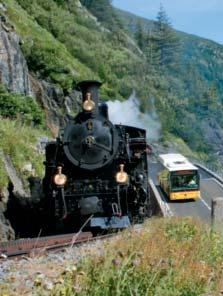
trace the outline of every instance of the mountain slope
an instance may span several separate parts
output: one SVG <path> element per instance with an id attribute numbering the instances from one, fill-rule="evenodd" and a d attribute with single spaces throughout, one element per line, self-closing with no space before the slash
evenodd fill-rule
<path id="1" fill-rule="evenodd" d="M 181 50 L 178 65 L 165 73 L 161 73 L 158 79 L 159 83 L 155 88 L 155 97 L 161 118 L 168 116 L 169 120 L 166 118 L 165 122 L 168 130 L 181 137 L 194 149 L 198 151 L 204 151 L 212 155 L 215 153 L 222 159 L 223 142 L 222 137 L 222 130 L 223 126 L 222 115 L 223 109 L 222 105 L 223 101 L 223 46 L 212 41 L 182 32 L 176 31 L 176 34 L 180 41 L 181 45 Z M 145 33 L 153 30 L 155 22 L 144 18 L 141 18 L 130 13 L 116 9 L 116 12 L 122 21 L 126 29 L 130 32 L 131 36 L 135 36 L 138 24 L 140 23 Z M 157 93 L 158 88 L 162 89 Z"/>
<path id="2" fill-rule="evenodd" d="M 209 82 L 213 82 L 217 84 L 218 94 L 223 101 L 223 96 L 222 92 L 223 88 L 223 74 L 222 70 L 223 66 L 223 46 L 213 41 L 206 39 L 191 34 L 183 33 L 185 32 L 176 31 L 177 36 L 180 40 L 182 46 L 182 50 L 180 60 L 182 68 L 182 73 L 187 71 L 187 67 L 191 65 L 197 72 L 196 74 L 202 79 L 204 84 Z M 128 12 L 117 9 L 115 9 L 116 13 L 123 23 L 125 27 L 130 33 L 133 37 L 135 34 L 139 21 L 146 33 L 154 28 L 155 21 L 140 17 Z M 195 89 L 193 89 L 194 94 Z"/>
<path id="3" fill-rule="evenodd" d="M 154 72 L 145 54 L 139 48 L 134 38 L 134 34 L 137 23 L 141 22 L 145 31 L 151 28 L 154 22 L 140 18 L 128 13 L 119 11 L 107 5 L 103 7 L 103 17 L 98 10 L 87 9 L 77 0 L 64 1 L 42 0 L 4 0 L 5 9 L 0 9 L 7 21 L 21 37 L 21 47 L 26 59 L 31 76 L 35 86 L 38 90 L 35 94 L 49 116 L 53 117 L 49 125 L 52 129 L 59 124 L 64 124 L 62 117 L 69 111 L 75 113 L 77 109 L 76 96 L 72 89 L 76 82 L 82 79 L 98 79 L 103 80 L 102 97 L 106 99 L 127 99 L 134 88 L 140 101 L 140 107 L 142 111 L 149 112 L 154 103 L 158 113 L 162 128 L 162 140 L 167 139 L 169 133 L 182 138 L 193 150 L 210 159 L 214 158 L 213 153 L 221 153 L 223 146 L 221 138 L 223 123 L 222 95 L 223 67 L 223 47 L 211 41 L 177 31 L 182 47 L 179 63 L 161 72 Z M 105 19 L 105 14 L 112 11 L 112 17 Z M 44 98 L 39 99 L 39 93 L 43 93 Z M 89 1 L 93 3 L 100 3 L 96 1 Z M 103 0 L 102 4 L 109 1 Z"/>

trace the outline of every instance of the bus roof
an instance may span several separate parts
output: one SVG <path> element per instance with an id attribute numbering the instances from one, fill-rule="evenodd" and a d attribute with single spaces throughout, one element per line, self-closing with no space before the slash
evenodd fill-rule
<path id="1" fill-rule="evenodd" d="M 189 170 L 198 170 L 198 168 L 191 163 L 187 158 L 180 154 L 160 154 L 158 158 L 159 160 L 166 169 L 170 171 L 174 171 Z"/>

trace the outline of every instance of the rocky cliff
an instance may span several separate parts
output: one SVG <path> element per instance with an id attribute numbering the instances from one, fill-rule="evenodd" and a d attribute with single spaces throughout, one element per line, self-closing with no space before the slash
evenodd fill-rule
<path id="1" fill-rule="evenodd" d="M 20 49 L 20 38 L 15 32 L 13 28 L 10 24 L 6 22 L 5 16 L 2 16 L 0 20 L 0 79 L 0 83 L 4 84 L 10 91 L 15 92 L 21 93 L 27 95 L 32 95 L 31 85 L 30 83 L 29 74 L 26 61 Z"/>
<path id="2" fill-rule="evenodd" d="M 73 91 L 65 95 L 63 91 L 60 87 L 42 79 L 38 79 L 36 73 L 30 73 L 28 69 L 26 60 L 21 50 L 22 41 L 15 31 L 13 26 L 7 20 L 5 16 L 1 14 L 0 19 L 0 84 L 2 84 L 11 92 L 23 94 L 27 96 L 32 96 L 42 108 L 45 113 L 47 127 L 53 135 L 57 135 L 59 127 L 65 125 L 66 117 L 64 114 L 68 114 L 78 107 L 76 105 L 77 92 Z M 0 189 L 0 241 L 5 241 L 14 238 L 15 233 L 11 226 L 9 221 L 5 216 L 5 212 L 9 212 L 9 216 L 15 215 L 14 210 L 7 211 L 7 206 L 11 202 L 10 198 L 15 200 L 19 211 L 23 211 L 24 206 L 32 207 L 30 200 L 36 201 L 40 198 L 41 192 L 39 178 L 34 177 L 30 177 L 25 180 L 21 177 L 21 173 L 15 167 L 9 155 L 5 154 L 0 148 L 0 156 L 1 162 L 8 177 L 8 186 Z M 24 166 L 25 175 L 29 176 L 33 174 L 31 162 Z M 0 3 L 0 11 L 7 9 Z M 38 147 L 36 147 L 37 153 L 42 153 Z M 18 200 L 22 203 L 18 205 Z"/>
<path id="3" fill-rule="evenodd" d="M 1 16 L 0 21 L 0 83 L 4 85 L 9 91 L 30 96 L 35 96 L 35 89 L 32 89 L 33 81 L 29 73 L 26 61 L 20 49 L 20 38 L 15 32 L 13 26 L 6 22 L 5 16 Z M 0 154 L 1 162 L 8 177 L 8 186 L 0 189 L 0 241 L 6 241 L 9 239 L 13 239 L 15 234 L 8 219 L 6 219 L 5 214 L 10 197 L 25 199 L 32 197 L 31 191 L 28 185 L 28 182 L 25 184 L 12 162 L 9 155 L 7 155 L 0 149 Z M 36 187 L 37 183 L 33 185 Z"/>
<path id="4" fill-rule="evenodd" d="M 19 37 L 14 31 L 13 27 L 7 23 L 5 17 L 1 15 L 0 22 L 0 83 L 4 85 L 11 91 L 25 94 L 26 95 L 32 95 L 31 87 L 27 65 L 24 57 L 20 49 L 19 42 Z M 8 188 L 2 188 L 0 194 L 0 241 L 5 241 L 14 238 L 14 232 L 9 222 L 5 217 L 4 214 L 7 209 L 7 205 L 9 196 Z M 10 182 L 12 183 L 14 188 L 19 189 L 19 195 L 26 196 L 25 191 L 23 187 L 22 182 L 17 175 L 16 171 L 11 162 L 8 156 L 5 156 L 1 150 L 0 156 L 3 161 L 4 167 L 8 174 Z"/>

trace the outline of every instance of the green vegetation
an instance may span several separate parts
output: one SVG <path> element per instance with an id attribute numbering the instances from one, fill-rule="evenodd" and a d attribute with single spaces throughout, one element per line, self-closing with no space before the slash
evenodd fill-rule
<path id="1" fill-rule="evenodd" d="M 167 219 L 154 219 L 147 222 L 142 230 L 128 230 L 119 237 L 104 243 L 104 247 L 97 252 L 91 254 L 83 259 L 74 267 L 73 259 L 65 263 L 64 272 L 55 279 L 53 286 L 50 292 L 45 290 L 44 285 L 44 280 L 36 281 L 36 287 L 32 291 L 34 295 L 80 295 L 105 296 L 132 295 L 187 296 L 210 295 L 219 295 L 222 283 L 223 241 L 221 236 L 211 231 L 208 226 L 190 218 L 171 218 Z"/>
<path id="2" fill-rule="evenodd" d="M 157 59 L 153 61 L 153 66 L 163 66 L 176 65 L 176 63 L 180 61 L 177 59 L 180 47 L 180 42 L 175 31 L 173 29 L 170 22 L 167 14 L 164 9 L 161 3 L 160 8 L 157 17 L 157 21 L 154 25 L 154 32 L 150 36 L 149 41 L 147 45 L 150 49 L 150 56 L 158 56 L 158 61 Z M 152 51 L 153 48 L 153 53 Z"/>
<path id="3" fill-rule="evenodd" d="M 1 137 L 0 146 L 0 151 L 9 156 L 16 169 L 24 179 L 27 177 L 27 172 L 23 172 L 23 167 L 28 162 L 32 163 L 33 168 L 35 171 L 36 176 L 43 176 L 43 155 L 38 154 L 36 150 L 37 138 L 47 133 L 43 130 L 45 123 L 43 113 L 41 109 L 33 98 L 15 93 L 9 93 L 0 83 L 0 139 Z M 0 192 L 3 187 L 7 186 L 8 179 L 2 157 L 0 155 Z"/>
<path id="4" fill-rule="evenodd" d="M 127 99 L 134 88 L 140 101 L 142 112 L 149 112 L 152 102 L 154 102 L 162 127 L 162 140 L 166 139 L 170 133 L 180 138 L 194 151 L 209 157 L 213 159 L 212 141 L 207 141 L 202 123 L 211 121 L 217 118 L 219 127 L 223 129 L 223 111 L 222 107 L 223 97 L 222 71 L 223 63 L 223 51 L 222 46 L 210 41 L 174 31 L 169 21 L 168 16 L 162 6 L 158 14 L 156 23 L 115 10 L 109 0 L 82 0 L 81 2 L 84 7 L 80 7 L 76 1 L 44 0 L 4 0 L 7 7 L 7 17 L 22 38 L 22 48 L 30 70 L 34 72 L 38 78 L 47 80 L 62 88 L 66 96 L 72 88 L 80 79 L 99 79 L 104 82 L 101 95 L 105 99 Z"/>
<path id="5" fill-rule="evenodd" d="M 143 62 L 140 57 L 126 47 L 125 46 L 126 39 L 123 32 L 119 29 L 115 32 L 103 30 L 89 15 L 85 10 L 78 10 L 75 1 L 66 1 L 62 4 L 58 4 L 57 1 L 49 0 L 45 1 L 35 0 L 31 2 L 27 0 L 7 0 L 9 18 L 14 24 L 23 41 L 22 49 L 28 62 L 29 69 L 38 73 L 39 78 L 44 78 L 60 85 L 64 91 L 69 91 L 73 84 L 82 79 L 99 79 L 105 82 L 102 93 L 105 98 L 126 98 L 131 92 L 133 87 L 140 89 L 137 85 L 137 81 L 133 82 L 134 74 L 137 80 L 142 79 L 136 73 L 142 72 L 144 67 Z"/>
<path id="6" fill-rule="evenodd" d="M 174 151 L 178 151 L 178 152 L 192 160 L 196 160 L 194 161 L 200 160 L 204 162 L 205 163 L 209 161 L 210 159 L 213 164 L 215 163 L 215 159 L 213 158 L 212 158 L 205 153 L 200 151 L 196 152 L 189 147 L 183 140 L 183 139 L 172 134 L 167 133 L 164 138 L 161 139 L 163 146 L 167 148 L 167 150 Z"/>
<path id="7" fill-rule="evenodd" d="M 110 0 L 81 0 L 80 2 L 94 15 L 97 17 L 97 18 L 104 26 L 113 31 L 118 29 L 122 29 L 123 27 L 121 22 L 114 10 L 112 6 L 112 1 Z"/>
<path id="8" fill-rule="evenodd" d="M 0 83 L 0 115 L 4 118 L 18 119 L 23 123 L 30 124 L 36 126 L 43 126 L 44 122 L 43 113 L 41 109 L 37 104 L 33 98 L 24 96 L 16 93 L 9 93 Z"/>
<path id="9" fill-rule="evenodd" d="M 14 120 L 2 118 L 0 116 L 0 139 L 1 137 L 0 145 L 0 149 L 4 154 L 9 156 L 12 162 L 16 169 L 25 180 L 28 177 L 26 172 L 22 171 L 25 164 L 30 163 L 32 164 L 36 176 L 43 176 L 43 155 L 38 153 L 36 150 L 36 146 L 39 138 L 48 133 L 39 128 L 38 129 L 33 127 L 30 130 L 30 126 L 24 125 L 20 119 Z M 4 167 L 2 157 L 0 157 L 0 191 L 5 186 L 7 186 L 8 179 L 7 174 Z"/>
<path id="10" fill-rule="evenodd" d="M 41 14 L 40 6 L 35 5 L 35 1 L 21 1 L 21 5 L 27 4 L 27 12 L 16 1 L 12 0 L 3 1 L 7 6 L 7 10 L 8 16 L 11 22 L 14 23 L 16 30 L 22 39 L 22 49 L 25 55 L 30 70 L 37 71 L 40 78 L 50 78 L 52 82 L 57 83 L 65 90 L 69 90 L 71 87 L 75 78 L 80 79 L 86 78 L 92 75 L 89 69 L 82 64 L 70 54 L 65 46 L 54 38 L 52 34 L 38 24 L 32 16 L 28 8 L 30 6 L 32 7 L 34 12 Z M 50 16 L 49 4 L 47 7 L 47 0 L 45 7 Z M 52 0 L 51 5 L 58 7 Z M 60 12 L 56 12 L 55 19 Z M 66 26 L 64 22 L 65 16 L 62 23 Z M 44 19 L 44 13 L 42 18 Z"/>
<path id="11" fill-rule="evenodd" d="M 1 189 L 5 187 L 8 183 L 8 177 L 6 173 L 4 168 L 4 164 L 2 158 L 0 158 L 0 191 L 1 193 Z"/>

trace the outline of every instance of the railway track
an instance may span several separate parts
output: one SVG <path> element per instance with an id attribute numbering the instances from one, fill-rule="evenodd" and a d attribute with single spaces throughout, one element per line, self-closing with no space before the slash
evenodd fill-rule
<path id="1" fill-rule="evenodd" d="M 94 238 L 91 232 L 79 232 L 81 233 L 64 234 L 44 237 L 32 238 L 17 240 L 12 241 L 4 243 L 0 243 L 0 258 L 2 259 L 19 257 L 24 255 L 37 254 L 50 251 L 63 249 L 67 247 L 72 247 L 83 243 L 90 242 L 101 239 L 106 239 L 111 237 L 115 235 L 114 233 L 95 237 Z"/>

